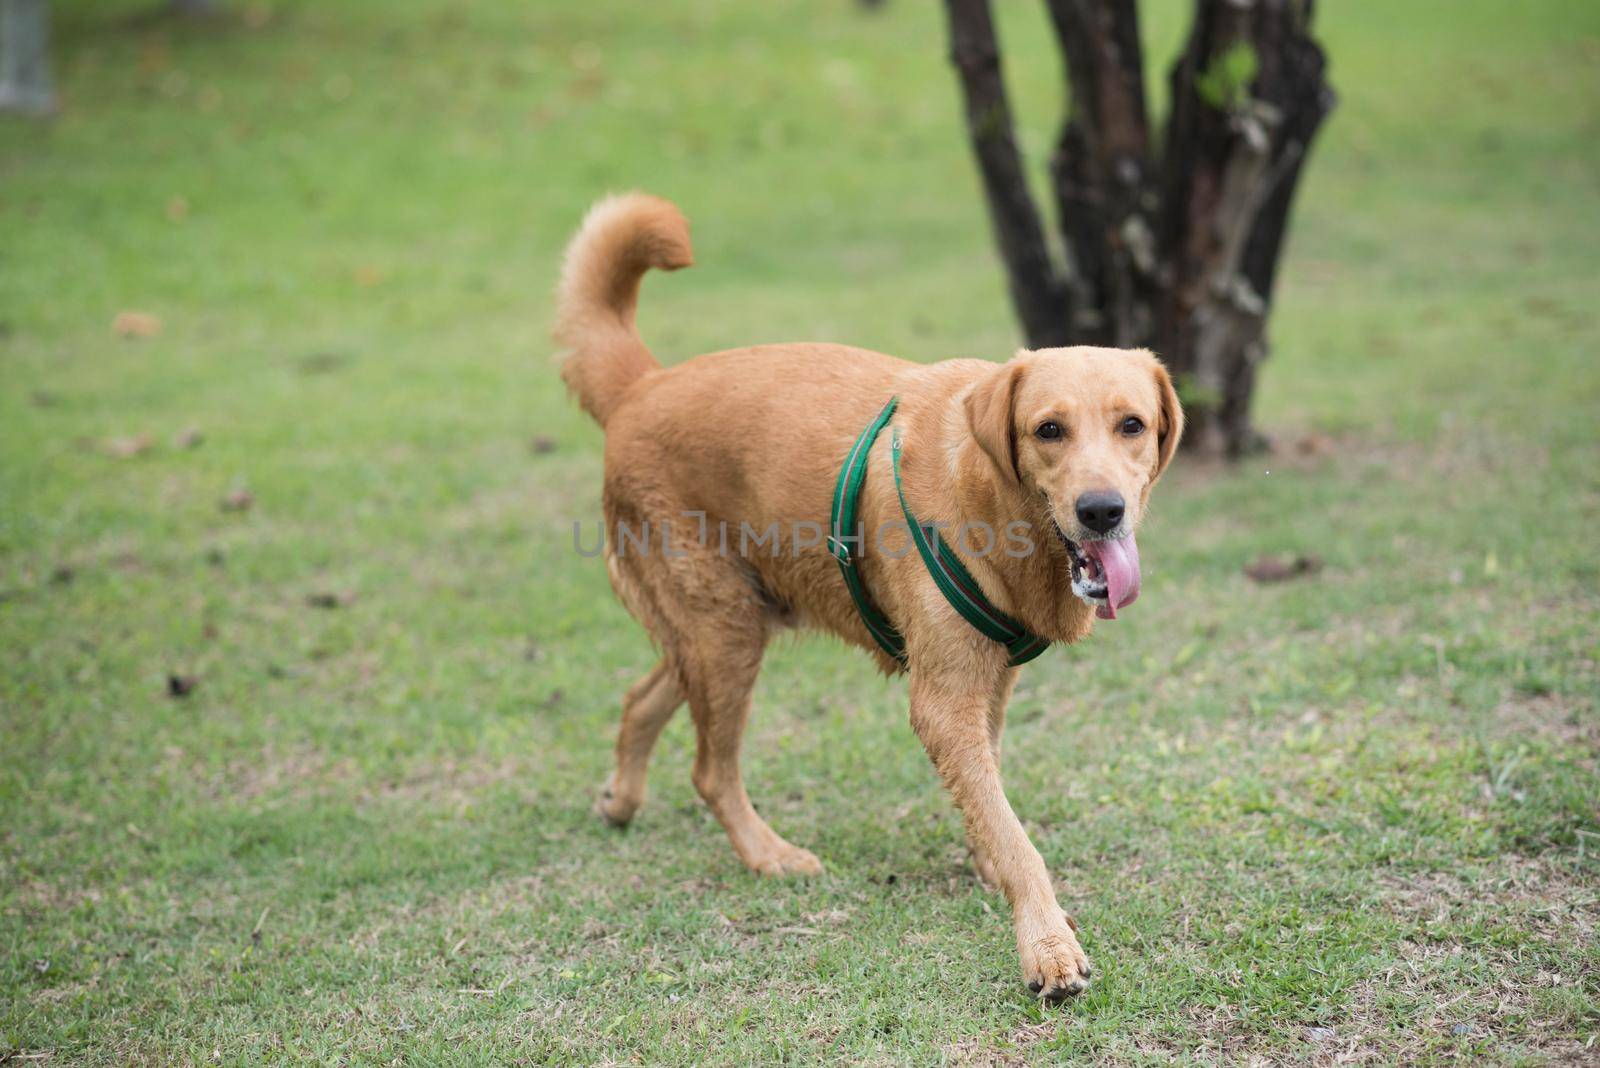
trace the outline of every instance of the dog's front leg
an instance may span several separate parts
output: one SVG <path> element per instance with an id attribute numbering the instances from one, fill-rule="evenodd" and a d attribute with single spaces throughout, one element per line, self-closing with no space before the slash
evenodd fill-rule
<path id="1" fill-rule="evenodd" d="M 911 722 L 939 774 L 963 814 L 968 836 L 987 859 L 992 875 L 1010 903 L 1024 978 L 1031 989 L 1048 999 L 1076 995 L 1086 988 L 1092 968 L 1056 900 L 1048 871 L 1004 795 L 990 730 L 992 703 L 1009 689 L 1009 669 L 998 663 L 995 668 L 1007 676 L 973 679 L 971 670 L 921 669 L 914 663 L 911 680 Z"/>

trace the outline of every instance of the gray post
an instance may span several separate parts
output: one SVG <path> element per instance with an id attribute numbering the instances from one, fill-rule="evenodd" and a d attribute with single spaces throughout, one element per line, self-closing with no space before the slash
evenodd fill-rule
<path id="1" fill-rule="evenodd" d="M 55 101 L 49 66 L 49 13 L 47 0 L 0 0 L 0 111 L 10 111 L 33 115 L 44 114 L 54 111 Z"/>

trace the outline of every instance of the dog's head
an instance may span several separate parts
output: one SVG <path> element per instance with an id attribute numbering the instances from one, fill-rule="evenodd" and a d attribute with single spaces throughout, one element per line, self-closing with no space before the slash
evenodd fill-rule
<path id="1" fill-rule="evenodd" d="M 1135 533 L 1147 505 L 1150 491 L 1173 457 L 1183 428 L 1183 413 L 1167 371 L 1150 351 L 1076 347 L 1022 352 L 975 383 L 964 398 L 972 433 L 1004 478 L 1015 482 L 1028 496 L 1038 495 L 1071 561 L 1073 591 L 1107 619 L 1138 597 L 1140 576 Z"/>

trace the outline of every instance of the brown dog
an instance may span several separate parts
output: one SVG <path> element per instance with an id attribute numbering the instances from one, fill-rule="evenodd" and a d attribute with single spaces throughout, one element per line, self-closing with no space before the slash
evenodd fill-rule
<path id="1" fill-rule="evenodd" d="M 902 441 L 905 506 L 920 524 L 940 523 L 987 600 L 1041 638 L 1072 644 L 1138 596 L 1139 572 L 1134 536 L 1152 487 L 1175 453 L 1184 418 L 1167 373 L 1151 353 L 1085 347 L 1021 352 L 1004 365 L 970 358 L 923 366 L 861 349 L 821 344 L 768 345 L 704 355 L 664 369 L 644 346 L 633 323 L 641 277 L 648 268 L 677 269 L 692 263 L 687 223 L 667 201 L 633 193 L 595 206 L 567 251 L 555 335 L 567 349 L 562 375 L 585 409 L 605 428 L 606 559 L 613 588 L 661 649 L 661 661 L 625 697 L 614 772 L 599 804 L 605 818 L 625 825 L 643 801 L 648 758 L 667 720 L 686 699 L 698 734 L 693 781 L 747 867 L 764 874 L 818 873 L 818 858 L 781 838 L 754 810 L 741 779 L 738 753 L 765 644 L 775 631 L 792 624 L 824 629 L 874 654 L 885 671 L 909 673 L 911 723 L 961 812 L 978 872 L 1010 901 L 1025 981 L 1048 998 L 1084 990 L 1091 967 L 1054 894 L 1049 873 L 1008 802 L 1000 778 L 1000 732 L 1016 673 L 1005 649 L 956 612 L 909 541 L 890 457 L 892 435 Z M 859 508 L 864 539 L 858 565 L 871 599 L 905 639 L 904 664 L 885 653 L 870 635 L 822 538 L 841 464 L 890 397 L 899 397 L 891 427 L 872 444 Z"/>

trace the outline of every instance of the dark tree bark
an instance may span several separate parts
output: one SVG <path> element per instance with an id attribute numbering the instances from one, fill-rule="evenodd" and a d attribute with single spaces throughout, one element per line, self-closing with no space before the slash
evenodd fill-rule
<path id="1" fill-rule="evenodd" d="M 0 110 L 36 115 L 54 111 L 55 99 L 49 66 L 49 16 L 47 0 L 0 0 Z"/>
<path id="2" fill-rule="evenodd" d="M 1153 175 L 1136 6 L 1119 0 L 1048 0 L 1049 11 L 1062 47 L 1070 89 L 1071 109 L 1051 163 L 1059 222 L 1074 266 L 1075 308 L 1074 336 L 1082 342 L 1120 346 L 1139 345 L 1150 331 L 1150 298 L 1156 265 L 1151 229 L 1145 213 Z"/>
<path id="3" fill-rule="evenodd" d="M 983 178 L 994 235 L 1006 268 L 1013 303 L 1030 347 L 1047 347 L 1071 343 L 1066 289 L 1053 261 L 1039 214 L 1029 192 L 1014 137 L 1012 119 L 1002 80 L 999 52 L 988 3 L 945 0 L 950 24 L 951 57 L 963 87 L 968 132 Z"/>
<path id="4" fill-rule="evenodd" d="M 1015 301 L 1031 346 L 1063 335 L 1038 322 L 1046 307 L 1056 309 L 1068 343 L 1153 347 L 1176 373 L 1189 412 L 1191 446 L 1237 455 L 1257 440 L 1248 417 L 1257 366 L 1266 354 L 1265 324 L 1295 188 L 1312 140 L 1335 100 L 1324 79 L 1324 55 L 1310 35 L 1313 0 L 1196 0 L 1194 28 L 1171 73 L 1172 101 L 1159 158 L 1152 145 L 1135 0 L 1045 0 L 1066 66 L 1071 106 L 1050 166 L 1067 269 L 1055 268 L 1043 233 L 1033 242 L 1025 220 L 1038 221 L 1015 148 L 987 0 L 945 0 L 972 140 Z M 1024 314 L 1019 292 L 1037 295 Z"/>

